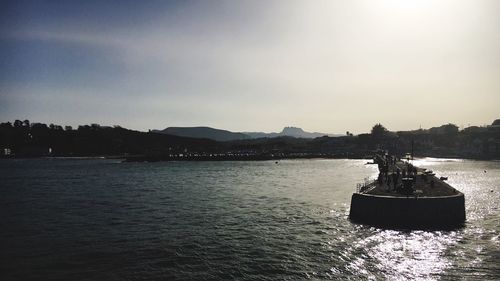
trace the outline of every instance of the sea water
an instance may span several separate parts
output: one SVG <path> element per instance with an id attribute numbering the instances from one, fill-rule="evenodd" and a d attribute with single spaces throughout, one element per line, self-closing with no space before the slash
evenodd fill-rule
<path id="1" fill-rule="evenodd" d="M 434 170 L 438 176 L 447 176 L 450 184 L 465 194 L 467 218 L 465 227 L 451 231 L 431 231 L 387 230 L 351 223 L 348 219 L 350 197 L 358 183 L 377 176 L 376 167 L 363 160 L 294 160 L 239 162 L 187 162 L 123 163 L 119 160 L 93 159 L 12 159 L 0 161 L 0 280 L 281 280 L 326 279 L 455 280 L 460 279 L 489 280 L 500 279 L 500 162 L 425 158 L 415 161 L 415 165 Z"/>

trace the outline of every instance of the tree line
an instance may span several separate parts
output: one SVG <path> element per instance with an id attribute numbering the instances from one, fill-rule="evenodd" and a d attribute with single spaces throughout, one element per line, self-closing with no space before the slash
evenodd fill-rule
<path id="1" fill-rule="evenodd" d="M 81 125 L 75 130 L 70 126 L 63 127 L 55 124 L 31 123 L 27 120 L 16 120 L 12 122 L 0 123 L 0 148 L 7 149 L 14 155 L 20 157 L 55 156 L 92 156 L 157 153 L 191 151 L 204 150 L 210 151 L 217 150 L 217 142 L 204 139 L 193 139 L 161 134 L 141 132 L 127 129 L 117 126 L 110 127 L 97 124 Z"/>
<path id="2" fill-rule="evenodd" d="M 375 150 L 385 150 L 392 154 L 401 155 L 411 152 L 416 156 L 473 158 L 488 159 L 500 159 L 500 120 L 495 120 L 492 125 L 483 127 L 472 126 L 461 130 L 454 123 L 431 128 L 407 131 L 391 131 L 378 122 L 369 133 L 354 135 L 348 131 L 343 137 L 330 137 L 326 136 L 313 139 L 304 139 L 289 137 L 266 138 L 218 142 L 213 140 L 182 137 L 153 132 L 140 132 L 116 126 L 102 126 L 98 124 L 81 125 L 74 129 L 70 126 L 62 126 L 54 124 L 32 123 L 28 120 L 0 123 L 0 156 L 7 157 L 72 156 L 143 155 L 200 154 L 223 153 L 260 154 L 308 154 L 347 157 L 369 157 Z"/>

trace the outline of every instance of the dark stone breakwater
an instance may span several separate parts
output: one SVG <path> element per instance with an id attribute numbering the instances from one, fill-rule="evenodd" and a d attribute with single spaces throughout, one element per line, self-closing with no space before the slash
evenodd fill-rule
<path id="1" fill-rule="evenodd" d="M 408 228 L 432 228 L 447 229 L 463 226 L 466 219 L 464 194 L 437 177 L 432 171 L 416 167 L 407 162 L 395 162 L 382 168 L 377 180 L 363 185 L 358 188 L 357 192 L 352 195 L 349 218 L 354 222 L 385 227 Z"/>

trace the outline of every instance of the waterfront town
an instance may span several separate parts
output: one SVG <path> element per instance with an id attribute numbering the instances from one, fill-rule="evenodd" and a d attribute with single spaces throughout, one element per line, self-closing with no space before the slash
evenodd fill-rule
<path id="1" fill-rule="evenodd" d="M 342 136 L 327 136 L 312 138 L 298 138 L 286 136 L 267 138 L 242 139 L 226 141 L 218 141 L 208 138 L 192 138 L 159 133 L 154 131 L 146 132 L 133 131 L 117 126 L 112 127 L 95 124 L 78 126 L 78 128 L 66 127 L 52 124 L 32 123 L 28 120 L 0 123 L 0 154 L 2 158 L 27 157 L 94 157 L 98 156 L 124 158 L 133 161 L 186 160 L 264 160 L 290 158 L 370 158 L 374 151 L 383 150 L 394 155 L 403 155 L 410 152 L 416 157 L 437 157 L 483 159 L 500 159 L 500 118 L 488 125 L 484 126 L 471 126 L 461 129 L 453 124 L 447 124 L 437 127 L 406 131 L 391 131 L 380 124 L 375 124 L 370 132 L 354 135 L 349 132 Z"/>

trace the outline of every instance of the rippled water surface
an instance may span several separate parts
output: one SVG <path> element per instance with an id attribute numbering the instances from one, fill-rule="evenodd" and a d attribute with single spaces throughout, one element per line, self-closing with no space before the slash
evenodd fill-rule
<path id="1" fill-rule="evenodd" d="M 197 162 L 121 163 L 115 160 L 93 159 L 39 159 L 35 160 L 0 160 L 0 280 L 195 280 L 199 279 L 282 280 L 318 279 L 463 280 L 500 280 L 500 162 L 433 159 L 415 160 L 417 165 L 433 170 L 440 176 L 448 176 L 450 184 L 466 194 L 467 223 L 464 228 L 453 231 L 421 231 L 387 230 L 353 224 L 347 218 L 351 195 L 357 183 L 376 175 L 376 167 L 357 160 L 297 160 L 250 162 Z"/>

